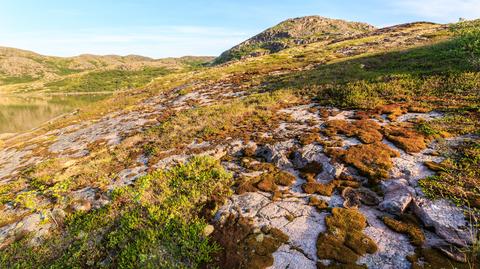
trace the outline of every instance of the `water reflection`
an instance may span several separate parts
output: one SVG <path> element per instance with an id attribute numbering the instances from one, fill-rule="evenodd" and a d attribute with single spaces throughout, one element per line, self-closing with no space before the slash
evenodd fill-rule
<path id="1" fill-rule="evenodd" d="M 88 104 L 99 101 L 109 96 L 110 95 L 103 95 L 93 94 L 91 95 L 79 95 L 57 96 L 4 96 L 0 95 L 0 134 L 5 133 L 13 133 L 27 131 L 36 127 L 62 114 L 71 112 Z"/>

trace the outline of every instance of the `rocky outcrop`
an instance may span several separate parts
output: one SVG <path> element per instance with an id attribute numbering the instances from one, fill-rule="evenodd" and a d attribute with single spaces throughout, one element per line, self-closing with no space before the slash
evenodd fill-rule
<path id="1" fill-rule="evenodd" d="M 366 23 L 350 22 L 340 20 L 330 19 L 318 16 L 307 16 L 287 20 L 273 27 L 268 29 L 261 33 L 226 51 L 213 61 L 215 64 L 219 64 L 234 60 L 250 57 L 256 57 L 280 51 L 294 46 L 303 45 L 311 43 L 349 37 L 371 31 L 376 28 Z"/>

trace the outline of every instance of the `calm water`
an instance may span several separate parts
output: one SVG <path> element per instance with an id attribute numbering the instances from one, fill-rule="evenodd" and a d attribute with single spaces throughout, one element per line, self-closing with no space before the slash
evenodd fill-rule
<path id="1" fill-rule="evenodd" d="M 99 101 L 109 96 L 110 95 L 81 95 L 59 96 L 30 96 L 4 96 L 0 95 L 0 134 L 5 133 L 13 133 L 26 131 L 35 128 L 48 121 L 62 114 L 71 112 L 88 104 Z"/>

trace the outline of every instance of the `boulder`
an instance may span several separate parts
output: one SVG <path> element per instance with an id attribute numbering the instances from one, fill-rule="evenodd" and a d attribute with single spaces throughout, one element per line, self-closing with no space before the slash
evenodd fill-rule
<path id="1" fill-rule="evenodd" d="M 402 214 L 409 205 L 414 198 L 415 190 L 409 186 L 407 181 L 404 179 L 393 180 L 383 181 L 381 186 L 384 193 L 384 199 L 379 205 L 379 209 L 386 212 L 393 214 Z"/>

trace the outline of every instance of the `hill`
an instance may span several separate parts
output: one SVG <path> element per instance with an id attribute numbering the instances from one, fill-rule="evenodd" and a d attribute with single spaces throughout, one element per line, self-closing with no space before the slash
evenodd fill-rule
<path id="1" fill-rule="evenodd" d="M 418 22 L 377 29 L 349 37 L 315 42 L 248 59 L 165 74 L 140 88 L 131 89 L 32 131 L 4 140 L 0 146 L 0 264 L 6 268 L 223 268 L 478 268 L 479 263 L 480 177 L 480 20 L 446 25 Z"/>
<path id="2" fill-rule="evenodd" d="M 259 56 L 277 52 L 292 47 L 317 42 L 345 38 L 364 33 L 374 30 L 374 27 L 365 23 L 349 22 L 342 20 L 325 18 L 318 16 L 306 16 L 308 17 L 293 18 L 282 22 L 275 26 L 264 31 L 259 34 L 224 52 L 219 57 L 215 59 L 214 63 L 218 64 L 240 59 Z"/>
<path id="3" fill-rule="evenodd" d="M 94 55 L 83 55 L 65 58 L 41 55 L 33 52 L 12 48 L 0 47 L 0 92 L 20 91 L 24 92 L 41 91 L 65 92 L 90 91 L 91 89 L 79 88 L 78 84 L 88 83 L 100 76 L 104 77 L 104 81 L 96 81 L 94 84 L 98 91 L 110 91 L 114 84 L 111 80 L 127 80 L 131 77 L 140 77 L 139 73 L 143 74 L 141 79 L 130 79 L 133 87 L 148 82 L 154 77 L 166 73 L 190 68 L 194 68 L 200 64 L 211 61 L 212 57 L 191 57 L 156 59 L 134 55 L 123 56 L 111 55 L 102 56 Z M 62 85 L 67 86 L 59 89 L 56 85 Z"/>

